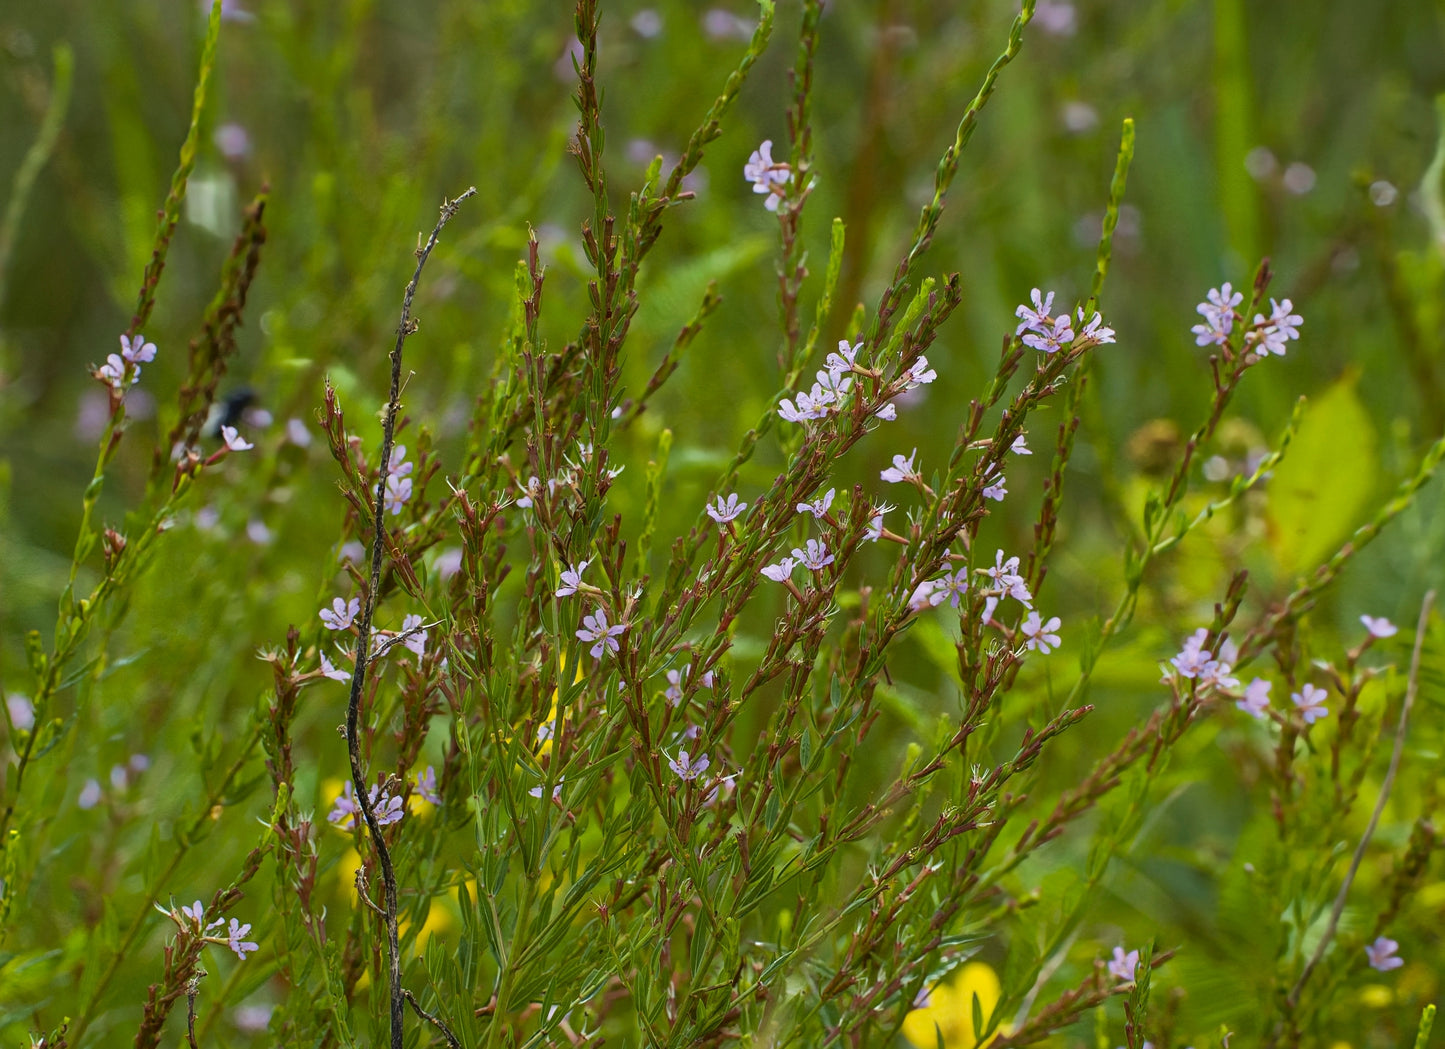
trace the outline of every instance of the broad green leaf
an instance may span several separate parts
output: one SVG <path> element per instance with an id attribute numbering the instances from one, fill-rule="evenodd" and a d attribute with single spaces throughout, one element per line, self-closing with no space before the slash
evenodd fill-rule
<path id="1" fill-rule="evenodd" d="M 1355 389 L 1357 374 L 1351 371 L 1307 407 L 1292 449 L 1275 473 L 1269 485 L 1268 532 L 1269 547 L 1280 573 L 1288 574 L 1307 572 L 1333 552 L 1357 524 L 1376 487 L 1376 434 Z"/>

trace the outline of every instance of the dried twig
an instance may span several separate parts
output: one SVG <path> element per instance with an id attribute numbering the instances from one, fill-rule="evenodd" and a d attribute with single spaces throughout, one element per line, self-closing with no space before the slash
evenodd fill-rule
<path id="1" fill-rule="evenodd" d="M 461 1049 L 461 1043 L 447 1024 L 437 1016 L 423 1009 L 414 994 L 409 990 L 403 989 L 402 993 L 405 999 L 420 1018 L 438 1028 L 451 1049 Z"/>
<path id="2" fill-rule="evenodd" d="M 473 186 L 453 200 L 444 200 L 439 220 L 424 245 L 416 250 L 417 264 L 412 278 L 406 287 L 395 344 L 390 354 L 391 375 L 388 401 L 384 412 L 380 472 L 375 492 L 370 577 L 358 626 L 355 673 L 352 680 L 347 712 L 346 735 L 353 785 L 383 877 L 390 985 L 390 1049 L 402 1049 L 404 1012 L 399 948 L 397 888 L 392 861 L 366 787 L 366 777 L 361 763 L 359 733 L 359 710 L 369 664 L 368 654 L 373 616 L 380 586 L 385 533 L 385 484 L 394 443 L 402 376 L 402 351 L 406 338 L 418 328 L 410 313 L 420 275 L 444 225 L 453 217 L 462 202 L 477 193 Z"/>

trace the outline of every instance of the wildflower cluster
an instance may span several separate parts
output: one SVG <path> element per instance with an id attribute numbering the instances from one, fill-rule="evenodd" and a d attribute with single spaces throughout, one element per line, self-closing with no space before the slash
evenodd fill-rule
<path id="1" fill-rule="evenodd" d="M 386 826 L 399 822 L 404 816 L 404 803 L 402 798 L 391 793 L 381 785 L 373 785 L 368 792 L 367 799 L 370 803 L 379 825 Z M 329 823 L 341 829 L 350 829 L 358 825 L 362 810 L 356 798 L 352 783 L 349 779 L 344 783 L 342 793 L 334 799 L 333 806 L 327 817 Z"/>
<path id="2" fill-rule="evenodd" d="M 118 395 L 139 381 L 141 370 L 140 365 L 154 360 L 157 352 L 156 344 L 146 341 L 143 335 L 128 336 L 123 334 L 120 338 L 121 350 L 119 354 L 113 353 L 108 355 L 105 363 L 93 370 L 94 377 L 109 387 L 114 395 Z"/>
<path id="3" fill-rule="evenodd" d="M 0 785 L 0 924 L 53 879 L 31 866 L 54 834 L 41 804 L 60 797 L 95 840 L 94 885 L 71 879 L 100 924 L 84 958 L 27 930 L 19 955 L 63 989 L 85 963 L 76 1046 L 93 1020 L 123 1015 L 117 972 L 155 970 L 135 1045 L 154 1047 L 176 1001 L 213 1041 L 215 1017 L 247 1032 L 232 997 L 255 992 L 269 1038 L 283 1044 L 731 1044 L 1022 1047 L 1124 1022 L 1130 1046 L 1206 1044 L 1192 972 L 1254 958 L 1227 1017 L 1254 1045 L 1320 1040 L 1358 1009 L 1350 980 L 1421 987 L 1414 901 L 1440 846 L 1408 721 L 1419 678 L 1380 664 L 1403 640 L 1390 620 L 1365 615 L 1343 657 L 1319 658 L 1309 611 L 1352 556 L 1407 505 L 1445 455 L 1443 442 L 1403 492 L 1295 590 L 1250 591 L 1242 570 L 1217 594 L 1171 580 L 1158 562 L 1186 540 L 1205 543 L 1276 463 L 1293 431 L 1212 502 L 1190 489 L 1247 365 L 1296 341 L 1302 321 L 1262 267 L 1247 298 L 1225 283 L 1199 307 L 1216 387 L 1204 420 L 1157 476 L 1088 449 L 1093 350 L 1116 342 L 1100 311 L 1133 143 L 1128 124 L 1086 299 L 1059 303 L 1053 290 L 972 324 L 996 325 L 992 376 L 940 398 L 940 361 L 984 359 L 950 320 L 975 275 L 924 272 L 961 152 L 1032 15 L 1052 34 L 1072 32 L 1070 4 L 1028 4 L 941 163 L 890 281 L 860 306 L 878 273 L 851 270 L 842 219 L 833 225 L 826 267 L 810 262 L 799 229 L 816 202 L 810 102 L 822 3 L 804 0 L 787 122 L 789 163 L 763 141 L 727 193 L 777 214 L 778 256 L 778 321 L 767 417 L 723 453 L 673 441 L 690 413 L 655 395 L 723 302 L 711 287 L 643 383 L 633 318 L 650 317 L 664 222 L 698 190 L 701 163 L 774 29 L 771 2 L 743 27 L 748 50 L 687 142 L 622 193 L 605 163 L 596 0 L 580 0 L 563 67 L 575 80 L 578 125 L 568 147 L 589 197 L 576 245 L 549 228 L 527 236 L 491 368 L 466 375 L 472 415 L 432 429 L 399 402 L 407 368 L 436 383 L 435 358 L 402 353 L 422 329 L 410 311 L 466 309 L 421 272 L 467 193 L 447 202 L 409 267 L 384 406 L 370 375 L 321 391 L 327 463 L 303 424 L 248 441 L 233 414 L 206 426 L 257 234 L 239 242 L 217 302 L 156 462 L 175 450 L 176 484 L 152 483 L 130 536 L 89 524 L 99 462 L 53 648 L 26 640 L 33 689 L 5 696 Z M 264 468 L 215 506 L 285 527 L 284 506 L 306 494 L 298 531 L 325 510 L 334 529 L 301 549 L 336 551 L 299 573 L 278 541 L 237 572 L 264 637 L 265 692 L 214 687 L 226 653 L 199 657 L 183 761 L 117 753 L 95 768 L 36 773 L 47 754 L 85 755 L 65 734 L 107 747 L 172 715 L 171 694 L 104 707 L 129 663 L 113 657 L 133 563 L 204 465 L 250 450 Z M 1129 905 L 1163 806 L 1184 796 L 1203 750 L 1235 804 L 1227 843 L 1170 825 L 1209 887 L 1191 924 Z M 113 910 L 106 893 L 145 897 L 141 917 L 204 865 L 212 902 L 164 909 L 173 938 L 150 956 L 146 922 Z M 1065 512 L 1066 485 L 1096 470 L 1121 483 L 1095 506 L 1144 509 L 1111 532 Z M 157 351 L 137 335 L 96 369 L 118 433 L 126 395 Z M 248 959 L 266 944 L 275 956 L 216 987 L 198 966 L 207 944 Z M 868 438 L 927 399 L 909 454 Z M 640 48 L 663 33 L 663 14 L 647 9 L 615 29 Z M 192 533 L 208 570 L 229 564 L 214 522 Z M 260 871 L 259 932 L 230 914 Z M 164 772 L 199 794 L 181 806 L 147 790 Z M 135 824 L 162 827 L 142 860 L 121 855 Z M 1097 535 L 1128 537 L 1122 574 L 1103 562 Z M 570 283 L 582 268 L 579 294 L 551 294 L 543 247 Z M 951 445 L 923 439 L 922 423 L 946 425 Z M 1215 897 L 1250 919 L 1210 919 Z M 104 580 L 87 598 L 74 590 L 92 569 Z M 304 486 L 321 461 L 340 481 Z M 1170 964 L 1181 947 L 1204 959 L 1193 969 Z M 257 824 L 249 853 L 228 832 Z M 1078 660 L 1051 659 L 1067 633 Z M 1213 607 L 1207 626 L 1177 617 Z"/>
<path id="4" fill-rule="evenodd" d="M 197 900 L 192 905 L 179 907 L 179 913 L 170 915 L 186 931 L 205 942 L 224 946 L 233 952 L 240 960 L 245 960 L 247 954 L 259 950 L 259 943 L 243 939 L 251 932 L 252 924 L 241 924 L 237 919 L 231 917 L 226 933 L 219 936 L 210 934 L 211 930 L 228 926 L 225 918 L 219 918 L 209 923 L 204 922 L 206 910 L 201 901 Z"/>
<path id="5" fill-rule="evenodd" d="M 1080 351 L 1091 347 L 1116 342 L 1114 330 L 1104 325 L 1101 314 L 1095 311 L 1086 323 L 1084 307 L 1078 307 L 1075 316 L 1066 311 L 1055 316 L 1051 312 L 1055 296 L 1052 290 L 1045 295 L 1037 288 L 1031 290 L 1032 307 L 1021 305 L 1017 307 L 1016 316 L 1021 320 L 1014 333 L 1023 344 L 1046 354 L 1051 354 L 1065 348 Z"/>
<path id="6" fill-rule="evenodd" d="M 1243 345 L 1256 359 L 1269 355 L 1285 356 L 1290 341 L 1298 339 L 1303 317 L 1294 313 L 1291 299 L 1279 301 L 1270 298 L 1271 314 L 1255 313 L 1252 323 L 1243 335 Z M 1244 298 L 1243 293 L 1235 290 L 1228 281 L 1209 291 L 1205 300 L 1197 306 L 1197 311 L 1205 320 L 1191 329 L 1199 346 L 1216 346 L 1228 349 L 1237 324 L 1245 319 L 1239 310 Z"/>

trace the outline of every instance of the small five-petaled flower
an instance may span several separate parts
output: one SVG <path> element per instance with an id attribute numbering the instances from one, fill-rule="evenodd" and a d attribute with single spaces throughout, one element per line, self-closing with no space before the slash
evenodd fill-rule
<path id="1" fill-rule="evenodd" d="M 916 447 L 908 458 L 901 455 L 893 455 L 893 467 L 881 471 L 880 475 L 881 479 L 889 483 L 898 483 L 908 480 L 921 480 L 921 476 L 917 472 L 914 462 L 917 452 Z"/>
<path id="2" fill-rule="evenodd" d="M 796 512 L 809 514 L 818 519 L 822 519 L 830 507 L 834 499 L 836 490 L 831 487 L 824 495 L 810 502 L 800 502 L 796 504 Z"/>
<path id="3" fill-rule="evenodd" d="M 1044 623 L 1037 611 L 1030 611 L 1029 615 L 1020 626 L 1021 631 L 1027 636 L 1026 648 L 1047 654 L 1060 646 L 1061 640 L 1056 631 L 1060 628 L 1061 620 L 1056 615 Z"/>
<path id="4" fill-rule="evenodd" d="M 562 586 L 555 591 L 555 595 L 559 597 L 569 596 L 576 593 L 579 587 L 583 586 L 581 575 L 590 562 L 583 560 L 572 567 L 565 569 L 561 572 L 561 580 Z"/>
<path id="5" fill-rule="evenodd" d="M 806 549 L 793 549 L 792 554 L 803 566 L 813 571 L 820 571 L 834 560 L 833 554 L 828 553 L 825 543 L 821 540 L 815 539 L 809 539 L 806 543 Z"/>
<path id="6" fill-rule="evenodd" d="M 1322 704 L 1328 694 L 1326 690 L 1310 684 L 1306 684 L 1301 693 L 1292 693 L 1291 698 L 1307 725 L 1311 725 L 1320 719 L 1328 715 L 1328 709 Z"/>
<path id="7" fill-rule="evenodd" d="M 623 633 L 627 629 L 625 624 L 608 624 L 605 609 L 599 607 L 594 614 L 584 616 L 582 629 L 576 630 L 576 636 L 586 642 L 595 642 L 590 650 L 590 654 L 595 658 L 600 658 L 605 650 L 616 654 L 621 648 L 615 638 Z"/>
<path id="8" fill-rule="evenodd" d="M 243 937 L 250 933 L 252 926 L 248 924 L 241 925 L 236 919 L 232 918 L 229 923 L 229 927 L 227 935 L 227 945 L 240 959 L 244 960 L 247 953 L 257 951 L 260 947 L 256 942 L 244 941 Z"/>
<path id="9" fill-rule="evenodd" d="M 715 505 L 706 506 L 706 512 L 716 523 L 721 524 L 731 522 L 741 515 L 747 508 L 748 504 L 739 502 L 739 496 L 735 493 L 728 496 L 725 502 L 722 496 L 716 497 Z"/>
<path id="10" fill-rule="evenodd" d="M 331 609 L 322 609 L 319 614 L 325 626 L 332 630 L 344 630 L 350 627 L 355 617 L 359 614 L 361 606 L 360 600 L 352 597 L 349 602 L 339 598 L 334 598 Z"/>
<path id="11" fill-rule="evenodd" d="M 677 758 L 669 758 L 669 766 L 672 772 L 684 781 L 691 781 L 696 779 L 708 770 L 710 763 L 709 755 L 703 754 L 691 760 L 687 751 L 680 750 Z"/>
<path id="12" fill-rule="evenodd" d="M 1139 953 L 1138 949 L 1126 952 L 1120 947 L 1114 947 L 1113 952 L 1113 960 L 1109 962 L 1107 966 L 1109 973 L 1121 981 L 1129 982 L 1134 980 L 1139 961 Z"/>

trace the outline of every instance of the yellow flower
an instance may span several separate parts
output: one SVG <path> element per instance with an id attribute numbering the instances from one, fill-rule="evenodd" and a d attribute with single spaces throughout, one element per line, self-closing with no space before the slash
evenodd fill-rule
<path id="1" fill-rule="evenodd" d="M 553 747 L 553 740 L 557 727 L 559 689 L 554 687 L 547 719 L 538 727 L 534 750 L 538 756 L 546 756 L 551 754 Z M 566 677 L 567 665 L 564 657 L 561 662 L 560 677 Z M 574 683 L 582 678 L 582 669 L 579 665 L 574 676 Z"/>
<path id="2" fill-rule="evenodd" d="M 936 984 L 926 996 L 926 1004 L 908 1013 L 903 1022 L 903 1034 L 917 1049 L 934 1049 L 938 1044 L 936 1031 L 941 1033 L 945 1049 L 981 1049 L 974 1036 L 973 999 L 976 994 L 985 1025 L 999 1001 L 1001 990 L 999 979 L 991 967 L 981 962 L 971 962 L 957 969 L 950 982 Z M 996 1037 L 996 1033 L 980 1044 L 985 1046 Z"/>

